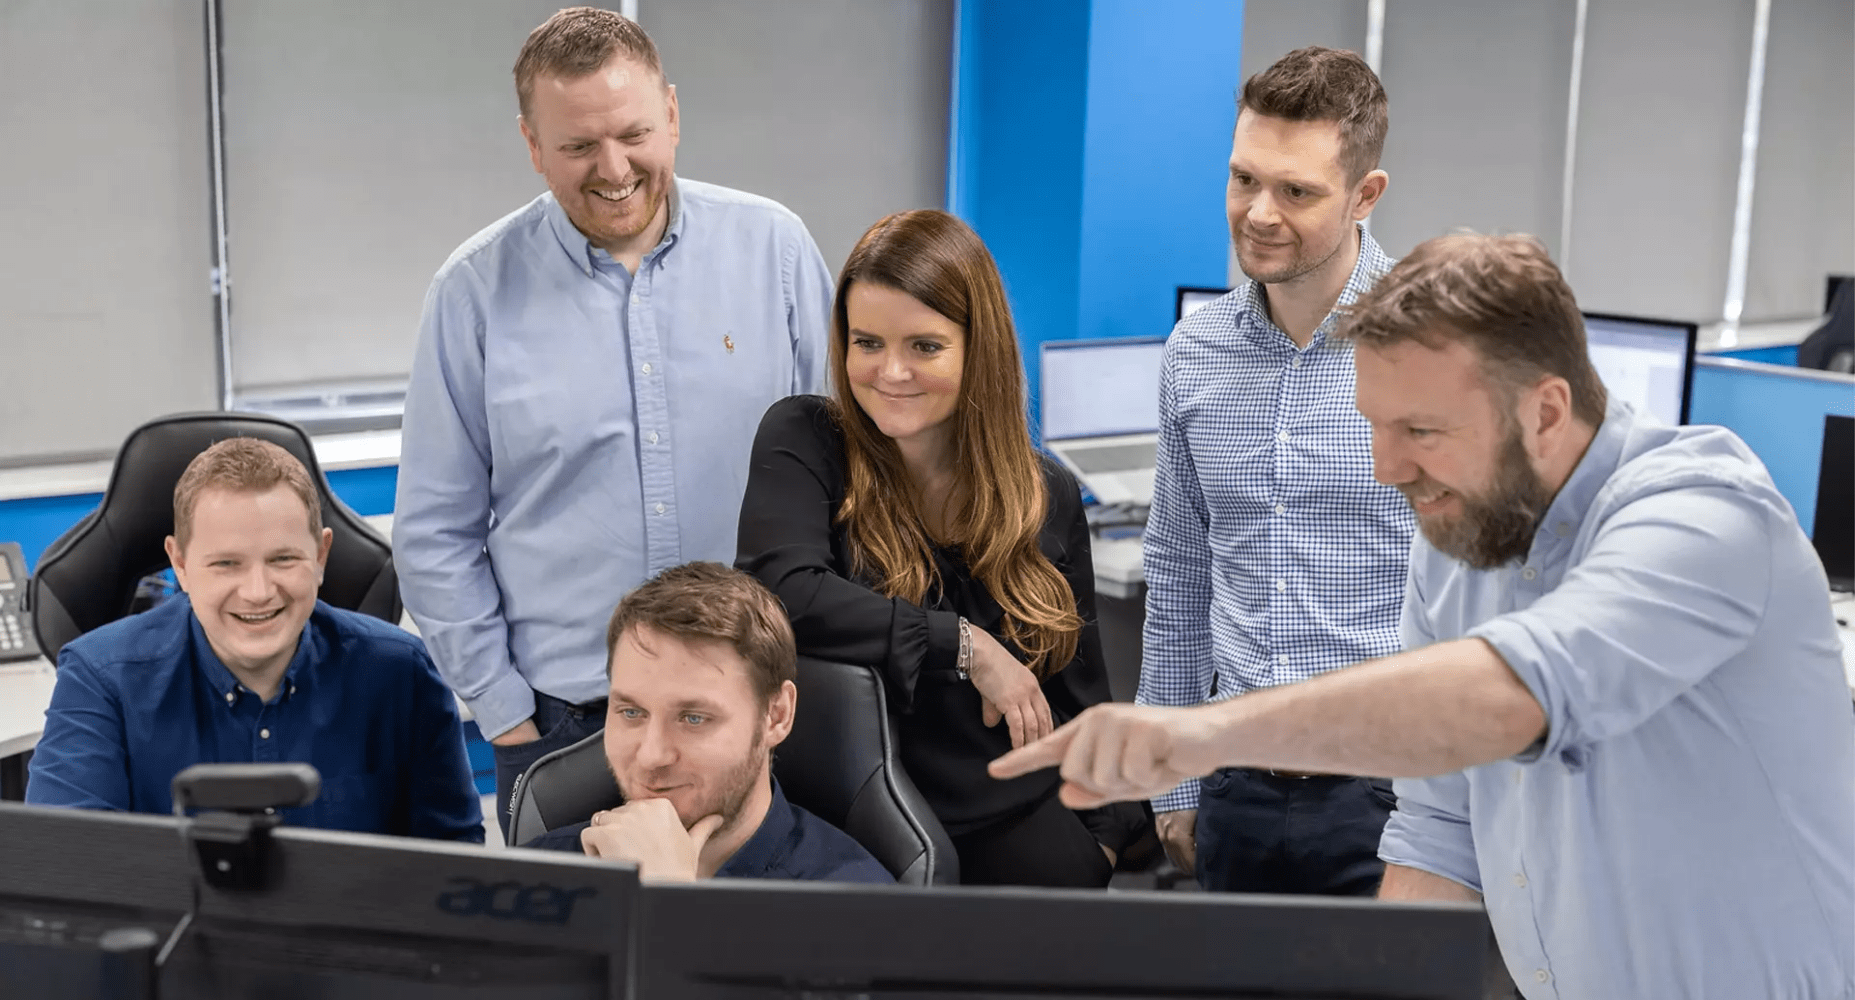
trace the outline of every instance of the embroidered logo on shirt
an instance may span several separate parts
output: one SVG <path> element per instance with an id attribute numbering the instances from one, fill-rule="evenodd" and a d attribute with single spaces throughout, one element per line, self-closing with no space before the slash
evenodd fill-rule
<path id="1" fill-rule="evenodd" d="M 735 346 L 730 335 L 724 335 L 723 340 L 724 346 L 728 354 L 734 354 Z"/>

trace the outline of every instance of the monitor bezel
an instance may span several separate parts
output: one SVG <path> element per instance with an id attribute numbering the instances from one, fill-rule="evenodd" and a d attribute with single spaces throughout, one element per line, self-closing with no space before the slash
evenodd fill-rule
<path id="1" fill-rule="evenodd" d="M 1609 321 L 1684 329 L 1686 336 L 1683 381 L 1681 395 L 1679 425 L 1684 426 L 1689 423 L 1692 398 L 1692 389 L 1696 362 L 1699 325 L 1695 322 L 1653 317 L 1586 311 L 1581 311 L 1582 322 L 1586 324 L 1591 320 Z M 1588 328 L 1583 331 L 1587 342 L 1587 357 L 1589 348 Z"/>
<path id="2" fill-rule="evenodd" d="M 1232 291 L 1230 287 L 1198 286 L 1180 285 L 1175 287 L 1175 325 L 1184 319 L 1183 301 L 1188 294 L 1199 293 L 1212 293 L 1220 297 Z"/>

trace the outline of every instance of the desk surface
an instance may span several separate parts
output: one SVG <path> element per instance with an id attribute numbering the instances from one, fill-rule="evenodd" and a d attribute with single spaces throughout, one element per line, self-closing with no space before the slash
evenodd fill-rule
<path id="1" fill-rule="evenodd" d="M 37 743 L 42 731 L 45 711 L 50 702 L 56 674 L 47 660 L 41 657 L 33 660 L 0 665 L 0 758 L 16 755 L 32 748 Z"/>

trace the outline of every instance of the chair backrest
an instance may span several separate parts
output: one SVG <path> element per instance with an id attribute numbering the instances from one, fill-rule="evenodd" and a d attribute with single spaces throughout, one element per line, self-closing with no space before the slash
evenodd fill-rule
<path id="1" fill-rule="evenodd" d="M 789 801 L 842 829 L 885 865 L 901 884 L 958 884 L 957 858 L 950 839 L 899 762 L 880 678 L 871 669 L 800 657 L 798 665 L 798 710 L 790 736 L 775 751 L 774 772 Z M 602 737 L 597 734 L 567 748 L 545 755 L 527 770 L 513 796 L 511 842 L 525 844 L 548 830 L 584 821 L 594 813 L 622 804 L 622 797 L 605 761 Z"/>
<path id="2" fill-rule="evenodd" d="M 153 420 L 132 432 L 119 450 L 100 506 L 51 544 L 40 557 L 29 590 L 30 613 L 44 655 L 55 662 L 61 647 L 79 635 L 128 615 L 140 580 L 169 567 L 163 544 L 173 529 L 173 490 L 189 462 L 213 443 L 235 436 L 255 437 L 278 445 L 302 461 L 320 492 L 323 524 L 333 531 L 333 541 L 319 597 L 331 605 L 397 623 L 402 611 L 389 543 L 330 492 L 307 433 L 294 423 L 259 414 L 206 412 L 171 415 Z"/>

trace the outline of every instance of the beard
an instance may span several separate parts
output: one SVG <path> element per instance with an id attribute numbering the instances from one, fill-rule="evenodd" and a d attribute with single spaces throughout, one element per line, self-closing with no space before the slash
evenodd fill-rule
<path id="1" fill-rule="evenodd" d="M 1299 241 L 1292 247 L 1287 261 L 1267 267 L 1247 250 L 1248 241 L 1241 232 L 1233 233 L 1233 245 L 1240 268 L 1247 277 L 1265 285 L 1274 285 L 1290 282 L 1314 272 L 1332 260 L 1343 248 L 1352 230 L 1344 230 L 1331 246 L 1315 249 Z"/>
<path id="2" fill-rule="evenodd" d="M 1493 483 L 1485 490 L 1475 494 L 1453 489 L 1462 510 L 1452 518 L 1418 516 L 1419 527 L 1427 541 L 1440 552 L 1479 570 L 1493 569 L 1524 557 L 1529 552 L 1539 523 L 1553 496 L 1529 461 L 1519 428 L 1510 423 L 1506 440 L 1502 444 Z M 1398 487 L 1409 503 L 1413 495 L 1430 496 L 1444 487 L 1428 479 Z"/>
<path id="3" fill-rule="evenodd" d="M 686 815 L 679 809 L 679 819 L 686 829 L 706 816 L 720 815 L 724 823 L 716 832 L 717 836 L 732 831 L 739 821 L 746 801 L 763 778 L 768 759 L 762 735 L 757 733 L 746 754 L 707 784 Z M 632 801 L 634 796 L 615 775 L 625 800 Z"/>

